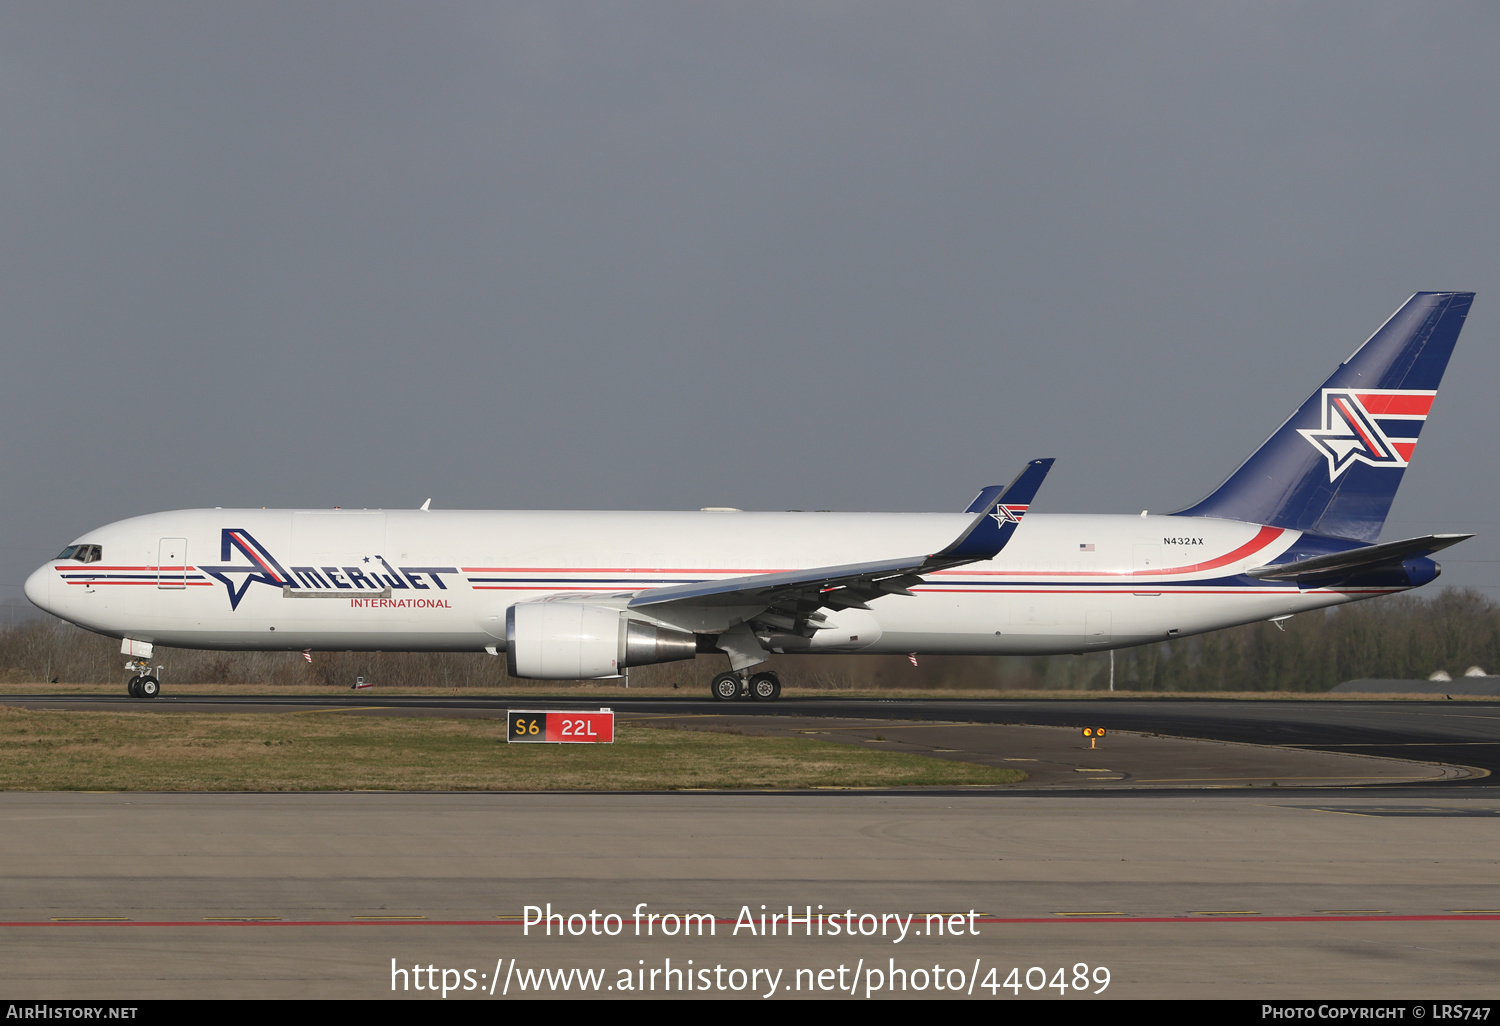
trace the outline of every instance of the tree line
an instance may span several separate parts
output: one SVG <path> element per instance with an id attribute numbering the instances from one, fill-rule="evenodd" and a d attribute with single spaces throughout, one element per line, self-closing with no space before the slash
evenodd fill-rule
<path id="1" fill-rule="evenodd" d="M 1115 688 L 1128 691 L 1325 691 L 1345 681 L 1368 678 L 1424 679 L 1439 669 L 1457 677 L 1473 666 L 1500 673 L 1500 605 L 1474 590 L 1446 589 L 1427 595 L 1404 595 L 1294 616 L 1283 627 L 1262 623 L 1115 652 Z M 360 676 L 381 686 L 462 688 L 507 686 L 506 660 L 480 653 L 315 653 L 310 663 L 299 653 L 194 651 L 158 647 L 156 660 L 168 685 L 210 683 L 348 687 Z M 833 689 L 876 688 L 1015 690 L 1104 690 L 1109 686 L 1109 654 L 1091 653 L 1077 656 L 1005 657 L 919 657 L 916 666 L 903 656 L 773 657 L 771 664 L 787 686 Z M 14 683 L 122 683 L 125 675 L 118 643 L 50 617 L 0 628 L 0 679 Z M 693 662 L 657 665 L 631 671 L 632 683 L 703 691 L 712 677 L 728 667 L 722 656 L 701 656 Z"/>

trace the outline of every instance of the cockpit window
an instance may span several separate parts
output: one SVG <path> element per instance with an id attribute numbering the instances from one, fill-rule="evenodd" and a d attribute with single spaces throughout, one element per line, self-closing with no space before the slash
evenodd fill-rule
<path id="1" fill-rule="evenodd" d="M 84 563 L 91 563 L 100 561 L 102 557 L 102 550 L 100 545 L 74 545 L 66 548 L 55 558 L 59 560 L 74 560 Z"/>

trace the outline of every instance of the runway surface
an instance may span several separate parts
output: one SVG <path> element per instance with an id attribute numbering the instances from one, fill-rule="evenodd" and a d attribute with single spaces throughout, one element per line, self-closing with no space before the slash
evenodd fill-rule
<path id="1" fill-rule="evenodd" d="M 1116 797 L 661 795 L 224 795 L 0 794 L 0 854 L 8 873 L 0 910 L 0 971 L 8 997 L 391 997 L 392 968 L 457 969 L 449 999 L 526 997 L 516 970 L 602 969 L 601 983 L 619 984 L 621 970 L 703 967 L 784 972 L 774 997 L 790 997 L 800 968 L 805 989 L 857 968 L 941 970 L 966 987 L 978 967 L 976 997 L 1013 999 L 1001 985 L 1013 968 L 1073 979 L 1076 964 L 1111 974 L 1104 997 L 1491 997 L 1499 965 L 1500 882 L 1492 868 L 1498 802 L 1436 798 L 1415 800 L 1178 794 L 1121 803 Z M 746 912 L 758 922 L 768 912 L 833 913 L 873 936 L 763 935 L 733 928 Z M 641 902 L 643 914 L 711 914 L 714 936 L 692 936 L 637 936 L 630 925 Z M 551 939 L 522 929 L 524 907 L 550 905 L 585 933 Z M 597 935 L 583 925 L 591 912 L 619 915 L 620 936 Z M 1081 1001 L 1088 991 L 1021 990 L 1022 996 Z M 396 977 L 397 996 L 442 999 L 410 988 L 411 973 Z M 497 965 L 509 978 L 509 993 L 486 991 Z M 916 915 L 903 941 L 887 917 Z M 462 991 L 462 970 L 471 970 L 477 987 Z M 958 996 L 930 988 L 906 996 Z M 941 936 L 927 914 L 944 914 Z"/>

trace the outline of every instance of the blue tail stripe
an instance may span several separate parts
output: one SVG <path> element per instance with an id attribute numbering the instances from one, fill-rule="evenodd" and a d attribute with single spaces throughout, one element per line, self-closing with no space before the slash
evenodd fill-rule
<path id="1" fill-rule="evenodd" d="M 1212 495 L 1175 515 L 1215 517 L 1304 531 L 1368 543 L 1375 543 L 1405 471 L 1405 459 L 1386 451 L 1386 441 L 1416 439 L 1423 421 L 1408 421 L 1398 426 L 1360 408 L 1351 393 L 1378 391 L 1436 392 L 1475 295 L 1469 292 L 1431 292 L 1415 294 L 1362 346 Z M 1385 439 L 1366 437 L 1374 424 L 1377 437 L 1386 423 L 1392 427 Z"/>

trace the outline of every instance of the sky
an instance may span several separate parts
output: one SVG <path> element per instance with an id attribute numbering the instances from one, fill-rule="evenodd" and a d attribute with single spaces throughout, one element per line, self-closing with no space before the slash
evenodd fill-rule
<path id="1" fill-rule="evenodd" d="M 188 3 L 44 1 L 0 6 L 0 481 L 0 599 L 19 596 L 26 574 L 87 529 L 131 515 L 198 506 L 506 508 L 961 510 L 981 485 L 1009 480 L 1030 457 L 1056 457 L 1036 512 L 1168 512 L 1205 496 L 1415 290 L 1475 290 L 1479 295 L 1383 537 L 1470 530 L 1480 536 L 1443 555 L 1444 581 L 1500 597 L 1500 482 L 1494 472 L 1500 255 L 1498 6 L 1488 3 L 934 3 L 830 2 Z"/>

